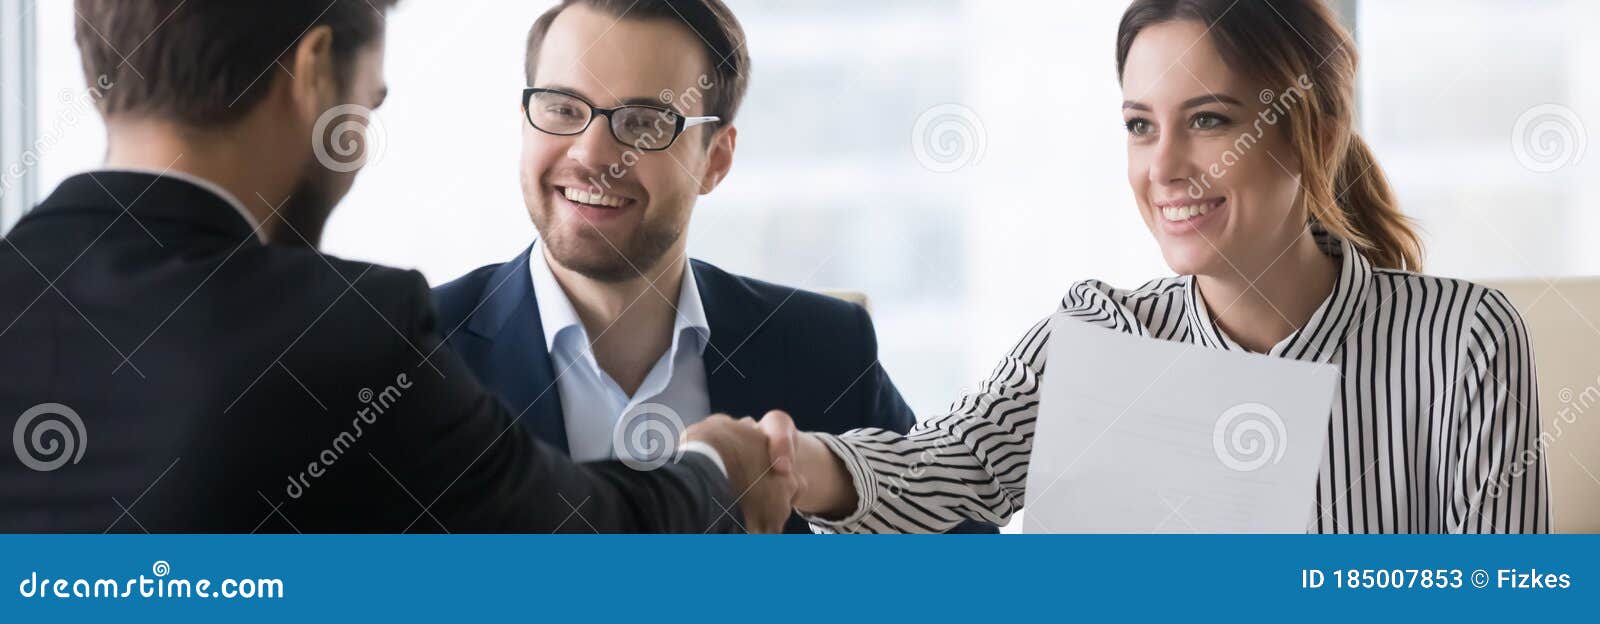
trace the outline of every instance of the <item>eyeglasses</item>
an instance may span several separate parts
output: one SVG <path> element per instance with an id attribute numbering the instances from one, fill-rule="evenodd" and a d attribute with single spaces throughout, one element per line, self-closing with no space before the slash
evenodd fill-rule
<path id="1" fill-rule="evenodd" d="M 686 117 L 666 108 L 644 105 L 627 105 L 608 109 L 595 106 L 577 95 L 551 89 L 527 88 L 523 92 L 523 108 L 528 122 L 535 128 L 551 135 L 572 136 L 585 132 L 596 116 L 605 116 L 608 120 L 611 133 L 616 140 L 628 146 L 645 151 L 661 151 L 669 148 L 685 130 L 696 126 L 718 122 L 720 117 Z"/>

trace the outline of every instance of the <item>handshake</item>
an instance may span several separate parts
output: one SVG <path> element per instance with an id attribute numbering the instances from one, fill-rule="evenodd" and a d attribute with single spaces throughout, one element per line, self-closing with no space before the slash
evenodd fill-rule
<path id="1" fill-rule="evenodd" d="M 842 516 L 854 509 L 857 499 L 849 477 L 840 460 L 817 437 L 797 431 L 791 417 L 783 411 L 770 411 L 759 421 L 748 417 L 736 420 L 719 413 L 688 428 L 682 440 L 703 442 L 715 449 L 724 462 L 736 501 L 743 511 L 746 531 L 750 533 L 780 533 L 792 510 L 829 517 Z"/>

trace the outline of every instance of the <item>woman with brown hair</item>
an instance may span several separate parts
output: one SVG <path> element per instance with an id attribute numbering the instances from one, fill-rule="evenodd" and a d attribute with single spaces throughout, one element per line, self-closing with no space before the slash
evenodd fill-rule
<path id="1" fill-rule="evenodd" d="M 1315 495 L 1311 532 L 1548 532 L 1548 497 L 1539 439 L 1536 381 L 1527 331 L 1503 294 L 1465 281 L 1420 275 L 1421 248 L 1370 151 L 1354 130 L 1356 50 L 1348 33 L 1318 0 L 1136 0 L 1121 19 L 1116 58 L 1124 99 L 1129 181 L 1140 213 L 1176 276 L 1125 291 L 1091 279 L 1071 287 L 1056 314 L 1139 336 L 1335 365 L 1341 372 Z M 1029 330 L 986 382 L 954 403 L 949 414 L 925 421 L 906 435 L 864 428 L 841 436 L 800 435 L 795 467 L 807 484 L 795 503 L 821 529 L 842 532 L 928 532 L 945 530 L 968 518 L 1004 524 L 1022 506 L 1049 335 L 1047 318 Z"/>

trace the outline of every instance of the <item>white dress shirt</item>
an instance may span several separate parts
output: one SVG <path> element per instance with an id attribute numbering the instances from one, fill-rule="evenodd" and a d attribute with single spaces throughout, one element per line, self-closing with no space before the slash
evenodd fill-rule
<path id="1" fill-rule="evenodd" d="M 1549 532 L 1549 495 L 1541 441 L 1536 377 L 1528 333 L 1518 313 L 1500 292 L 1464 281 L 1373 267 L 1351 244 L 1314 227 L 1319 247 L 1341 266 L 1334 290 L 1304 326 L 1271 349 L 1267 356 L 1336 365 L 1341 372 L 1318 476 L 1308 533 L 1408 533 Z M 816 528 L 837 532 L 928 532 L 946 530 L 964 517 L 1003 524 L 1022 506 L 1049 337 L 1048 317 L 1031 328 L 978 389 L 958 399 L 946 415 L 923 421 L 905 435 L 872 428 L 821 438 L 844 461 L 860 499 L 854 513 L 839 521 L 810 518 Z M 1213 319 L 1192 276 L 1159 279 L 1130 291 L 1092 280 L 1073 285 L 1056 314 L 1134 335 L 1222 350 L 1243 350 Z"/>
<path id="2" fill-rule="evenodd" d="M 598 364 L 591 347 L 592 340 L 562 286 L 556 281 L 541 240 L 529 255 L 529 266 L 547 348 L 554 366 L 571 457 L 579 461 L 627 459 L 649 465 L 674 449 L 706 453 L 721 468 L 722 460 L 708 445 L 691 443 L 679 449 L 678 439 L 684 428 L 708 417 L 710 406 L 703 351 L 711 335 L 692 267 L 685 266 L 676 304 L 677 310 L 670 347 L 655 363 L 635 393 L 630 397 Z M 659 296 L 649 291 L 644 297 Z"/>

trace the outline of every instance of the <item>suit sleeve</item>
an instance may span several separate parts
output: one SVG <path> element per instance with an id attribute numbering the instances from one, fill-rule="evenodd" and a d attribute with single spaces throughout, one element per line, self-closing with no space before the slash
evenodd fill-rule
<path id="1" fill-rule="evenodd" d="M 740 514 L 726 478 L 709 458 L 695 452 L 652 470 L 636 470 L 617 461 L 579 463 L 528 435 L 518 425 L 519 417 L 479 384 L 467 365 L 448 348 L 434 330 L 433 310 L 422 275 L 414 273 L 410 312 L 412 319 L 405 341 L 396 330 L 396 358 L 411 385 L 396 393 L 401 412 L 374 454 L 424 506 L 432 501 L 430 512 L 450 532 L 574 532 L 693 533 L 738 531 Z"/>
<path id="2" fill-rule="evenodd" d="M 860 344 L 864 345 L 864 359 L 870 363 L 862 381 L 863 387 L 861 412 L 864 416 L 862 427 L 870 427 L 902 433 L 908 432 L 916 422 L 913 412 L 891 380 L 879 359 L 875 328 L 865 308 L 857 305 L 852 306 L 860 326 Z"/>

